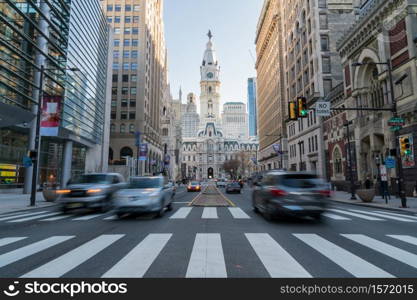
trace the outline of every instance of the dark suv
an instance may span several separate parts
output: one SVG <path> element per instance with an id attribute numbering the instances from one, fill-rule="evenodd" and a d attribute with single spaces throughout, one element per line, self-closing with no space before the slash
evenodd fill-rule
<path id="1" fill-rule="evenodd" d="M 255 212 L 259 212 L 263 214 L 265 218 L 270 220 L 275 216 L 283 215 L 296 216 L 309 216 L 319 220 L 325 209 L 325 198 L 330 194 L 324 181 L 312 173 L 307 173 L 280 171 L 272 171 L 265 174 L 260 182 L 257 182 L 254 188 L 252 199 Z"/>
<path id="2" fill-rule="evenodd" d="M 84 208 L 91 209 L 97 209 L 103 211 L 110 210 L 111 206 L 112 195 L 125 185 L 123 176 L 117 173 L 96 173 L 94 174 L 85 174 L 74 178 L 69 181 L 66 188 L 58 191 L 60 195 L 59 201 L 61 205 L 61 211 L 66 212 L 69 210 Z"/>

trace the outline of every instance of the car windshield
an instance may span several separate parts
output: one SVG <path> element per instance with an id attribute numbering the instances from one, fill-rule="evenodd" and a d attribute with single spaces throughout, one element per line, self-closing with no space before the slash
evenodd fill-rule
<path id="1" fill-rule="evenodd" d="M 229 186 L 234 187 L 240 187 L 239 183 L 235 182 L 236 183 L 230 183 Z"/>
<path id="2" fill-rule="evenodd" d="M 313 188 L 317 186 L 318 182 L 319 179 L 314 175 L 302 174 L 292 174 L 290 175 L 286 175 L 282 176 L 281 183 L 283 185 L 288 187 L 297 188 Z"/>
<path id="3" fill-rule="evenodd" d="M 83 175 L 75 178 L 71 180 L 70 181 L 68 184 L 84 184 L 88 183 L 101 184 L 107 184 L 111 183 L 111 176 L 110 176 L 103 174 L 96 174 L 92 175 Z"/>
<path id="4" fill-rule="evenodd" d="M 127 188 L 130 189 L 139 189 L 156 188 L 160 188 L 162 185 L 162 180 L 159 178 L 134 178 L 130 180 Z"/>
<path id="5" fill-rule="evenodd" d="M 191 185 L 196 186 L 194 185 L 199 185 L 199 182 L 191 182 Z"/>

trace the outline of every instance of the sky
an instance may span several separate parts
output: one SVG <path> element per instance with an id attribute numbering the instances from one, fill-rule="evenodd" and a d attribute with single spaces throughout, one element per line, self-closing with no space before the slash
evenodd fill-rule
<path id="1" fill-rule="evenodd" d="M 169 80 L 171 84 L 171 89 L 174 99 L 177 99 L 180 86 L 182 87 L 184 103 L 188 93 L 192 92 L 199 96 L 200 92 L 200 67 L 208 39 L 207 35 L 209 28 L 213 35 L 213 41 L 221 69 L 220 79 L 222 83 L 221 88 L 221 97 L 222 103 L 233 101 L 247 102 L 247 78 L 256 76 L 255 63 L 256 52 L 254 43 L 256 34 L 256 28 L 264 0 L 164 0 L 165 6 L 164 16 L 166 41 L 168 50 L 169 70 Z"/>

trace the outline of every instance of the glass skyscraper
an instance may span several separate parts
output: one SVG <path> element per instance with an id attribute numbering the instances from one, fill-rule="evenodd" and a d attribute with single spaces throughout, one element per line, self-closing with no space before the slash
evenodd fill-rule
<path id="1" fill-rule="evenodd" d="M 256 88 L 256 78 L 249 78 L 248 81 L 248 103 L 249 125 L 249 136 L 257 136 L 258 132 L 257 125 L 257 109 Z"/>
<path id="2" fill-rule="evenodd" d="M 16 112 L 16 118 L 9 117 L 7 122 L 0 122 L 0 188 L 21 188 L 25 180 L 23 159 L 27 152 L 33 148 L 33 134 L 30 129 L 34 115 L 31 111 L 37 103 L 40 87 L 39 77 L 41 64 L 45 69 L 43 88 L 41 129 L 40 164 L 39 183 L 51 182 L 57 184 L 61 183 L 65 161 L 71 162 L 64 167 L 69 171 L 69 176 L 86 171 L 85 166 L 91 151 L 98 152 L 97 146 L 103 145 L 106 122 L 106 103 L 110 101 L 107 92 L 109 53 L 111 35 L 107 20 L 101 9 L 99 0 L 22 1 L 0 1 L 0 120 L 5 119 L 7 111 Z M 97 164 L 94 171 L 103 166 L 103 158 L 97 158 Z"/>

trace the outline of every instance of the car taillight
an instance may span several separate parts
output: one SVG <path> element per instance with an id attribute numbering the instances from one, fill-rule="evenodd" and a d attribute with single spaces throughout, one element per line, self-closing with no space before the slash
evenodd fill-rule
<path id="1" fill-rule="evenodd" d="M 318 192 L 320 193 L 320 194 L 324 196 L 329 197 L 331 194 L 330 190 L 322 190 Z"/>
<path id="2" fill-rule="evenodd" d="M 285 191 L 277 189 L 271 189 L 270 191 L 273 196 L 280 197 L 287 195 L 287 193 Z"/>

